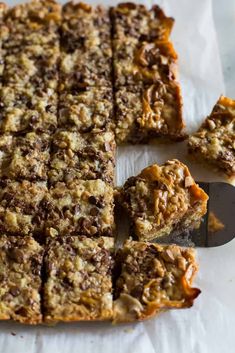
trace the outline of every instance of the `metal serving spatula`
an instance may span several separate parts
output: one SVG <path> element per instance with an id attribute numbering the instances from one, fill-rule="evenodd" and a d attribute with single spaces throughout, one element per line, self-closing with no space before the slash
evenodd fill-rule
<path id="1" fill-rule="evenodd" d="M 178 234 L 173 234 L 165 238 L 161 238 L 160 243 L 174 243 L 185 246 L 208 247 L 214 247 L 223 245 L 235 238 L 235 187 L 227 183 L 218 182 L 210 183 L 198 182 L 201 188 L 209 195 L 208 208 L 207 214 L 204 217 L 199 229 L 194 230 L 190 232 Z M 208 227 L 209 215 L 212 215 L 216 217 L 221 225 L 220 229 L 216 231 L 211 231 Z"/>

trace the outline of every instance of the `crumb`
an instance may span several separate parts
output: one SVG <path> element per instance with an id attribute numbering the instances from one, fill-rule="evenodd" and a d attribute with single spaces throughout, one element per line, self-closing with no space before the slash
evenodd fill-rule
<path id="1" fill-rule="evenodd" d="M 132 328 L 128 328 L 123 330 L 125 331 L 123 332 L 127 333 L 131 333 L 135 330 Z"/>
<path id="2" fill-rule="evenodd" d="M 221 230 L 225 228 L 225 226 L 216 216 L 213 212 L 209 212 L 208 223 L 208 232 L 210 233 L 214 233 Z"/>

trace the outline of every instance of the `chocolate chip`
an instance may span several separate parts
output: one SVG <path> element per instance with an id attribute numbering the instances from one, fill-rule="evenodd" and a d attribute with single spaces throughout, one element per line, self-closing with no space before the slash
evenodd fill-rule
<path id="1" fill-rule="evenodd" d="M 89 203 L 96 205 L 97 204 L 97 200 L 94 196 L 90 196 L 88 199 Z"/>
<path id="2" fill-rule="evenodd" d="M 15 311 L 16 315 L 22 316 L 23 317 L 27 317 L 28 315 L 28 314 L 27 310 L 23 307 L 19 308 L 19 309 Z"/>
<path id="3" fill-rule="evenodd" d="M 104 206 L 104 202 L 103 204 L 102 200 L 100 200 L 93 196 L 90 196 L 88 200 L 89 202 L 90 203 L 98 207 L 99 208 L 103 208 Z"/>
<path id="4" fill-rule="evenodd" d="M 98 208 L 94 207 L 92 207 L 90 211 L 90 215 L 92 216 L 96 216 L 100 213 L 99 212 Z"/>
<path id="5" fill-rule="evenodd" d="M 6 202 L 10 202 L 13 198 L 13 195 L 11 193 L 7 192 L 6 191 L 3 195 L 2 199 L 8 201 Z"/>
<path id="6" fill-rule="evenodd" d="M 15 297 L 19 295 L 20 293 L 20 291 L 18 287 L 14 286 L 15 287 L 10 288 L 9 293 L 13 296 Z"/>
<path id="7" fill-rule="evenodd" d="M 18 263 L 22 263 L 24 259 L 24 255 L 23 251 L 20 250 L 16 248 L 11 248 L 13 249 L 9 249 L 8 254 L 9 258 L 12 260 L 13 260 Z"/>
<path id="8" fill-rule="evenodd" d="M 132 290 L 130 294 L 134 297 L 137 298 L 141 298 L 143 291 L 143 287 L 140 285 L 136 286 L 132 289 Z"/>

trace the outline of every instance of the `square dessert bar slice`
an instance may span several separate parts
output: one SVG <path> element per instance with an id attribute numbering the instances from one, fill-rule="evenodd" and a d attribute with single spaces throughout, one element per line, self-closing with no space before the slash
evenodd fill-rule
<path id="1" fill-rule="evenodd" d="M 30 182 L 25 180 L 21 182 L 7 180 L 5 181 L 1 181 L 0 188 L 0 229 L 2 233 L 20 236 L 37 235 L 41 231 L 43 226 L 42 219 L 42 210 L 40 205 L 47 190 L 46 184 L 43 182 Z"/>
<path id="2" fill-rule="evenodd" d="M 173 80 L 177 78 L 177 55 L 171 42 L 155 42 L 151 43 L 143 42 L 139 42 L 132 38 L 124 42 L 121 40 L 115 40 L 113 44 L 114 50 L 114 67 L 115 87 L 118 87 L 127 85 L 146 84 L 150 84 L 160 80 L 168 82 L 169 80 Z"/>
<path id="3" fill-rule="evenodd" d="M 200 223 L 202 216 L 206 213 L 208 196 L 194 181 L 188 169 L 184 164 L 177 160 L 171 160 L 160 166 L 155 164 L 144 169 L 139 175 L 129 178 L 124 185 L 121 191 L 120 199 L 123 206 L 127 211 L 130 217 L 132 225 L 132 233 L 140 240 L 150 240 L 162 236 L 166 236 L 173 232 L 181 233 L 186 230 L 198 227 Z"/>
<path id="4" fill-rule="evenodd" d="M 72 53 L 61 53 L 60 72 L 60 81 L 66 90 L 72 90 L 74 86 L 77 88 L 94 87 L 112 87 L 111 70 L 111 58 L 108 62 L 107 59 L 103 57 L 103 52 L 99 49 L 95 49 L 89 53 L 85 52 L 79 53 L 77 51 Z"/>
<path id="5" fill-rule="evenodd" d="M 61 45 L 62 51 L 69 53 L 76 51 L 76 50 L 87 51 L 96 47 L 102 47 L 104 45 L 107 49 L 111 50 L 111 26 L 109 14 L 109 10 L 101 6 L 93 7 L 91 5 L 83 3 L 76 3 L 71 1 L 64 5 L 62 11 L 61 38 Z M 110 57 L 111 53 L 109 53 Z"/>
<path id="6" fill-rule="evenodd" d="M 72 80 L 82 87 L 85 86 L 111 86 L 112 53 L 111 44 L 111 27 L 108 10 L 100 6 L 94 8 L 89 5 L 82 3 L 76 3 L 70 2 L 63 7 L 63 20 L 61 28 L 61 49 L 62 53 L 61 70 L 62 82 Z"/>
<path id="7" fill-rule="evenodd" d="M 50 155 L 49 151 L 50 145 L 50 136 L 46 134 L 37 135 L 33 132 L 20 136 L 14 136 L 6 134 L 4 135 L 0 135 L 0 177 L 16 180 L 20 180 L 24 179 L 32 181 L 39 180 L 47 180 L 47 171 Z"/>
<path id="8" fill-rule="evenodd" d="M 1 118 L 0 123 L 0 132 L 17 132 L 24 133 L 28 131 L 35 131 L 39 133 L 44 132 L 51 133 L 57 128 L 57 110 L 58 96 L 54 89 L 49 87 L 44 83 L 40 81 L 40 85 L 34 85 L 30 83 L 26 83 L 24 86 L 12 84 L 2 87 L 0 91 L 1 108 L 0 115 Z"/>
<path id="9" fill-rule="evenodd" d="M 6 24 L 9 29 L 9 40 L 3 45 L 8 52 L 22 50 L 22 48 L 31 45 L 54 45 L 54 42 L 58 40 L 59 37 L 58 30 L 61 20 L 61 5 L 52 0 L 35 0 L 22 4 L 18 4 L 8 10 L 5 19 Z"/>
<path id="10" fill-rule="evenodd" d="M 235 177 L 235 100 L 222 96 L 221 96 L 213 109 L 211 114 L 207 118 L 198 131 L 189 138 L 188 147 L 189 153 L 200 161 L 201 160 L 207 162 L 216 167 L 216 169 L 233 178 Z"/>
<path id="11" fill-rule="evenodd" d="M 66 90 L 60 94 L 59 111 L 58 124 L 60 128 L 73 129 L 82 132 L 88 132 L 94 129 L 108 129 L 112 128 L 113 122 L 113 98 L 112 89 L 107 87 L 91 87 L 80 90 L 76 85 L 66 92 Z"/>
<path id="12" fill-rule="evenodd" d="M 74 321 L 108 320 L 112 318 L 112 286 L 111 273 L 113 265 L 113 261 L 112 257 L 114 242 L 113 238 L 107 238 L 103 237 L 96 239 L 91 239 L 84 237 L 67 237 L 53 240 L 49 242 L 45 259 L 46 273 L 46 281 L 44 287 L 44 296 L 43 306 L 45 311 L 44 316 L 45 322 Z"/>
<path id="13" fill-rule="evenodd" d="M 117 89 L 115 95 L 116 117 L 116 124 L 115 129 L 116 139 L 118 144 L 125 143 L 142 143 L 147 141 L 151 138 L 158 137 L 163 137 L 175 140 L 184 139 L 184 123 L 182 115 L 182 100 L 180 86 L 174 81 L 170 81 L 167 83 L 163 83 L 162 81 L 158 81 L 154 84 L 149 86 L 133 86 L 121 87 Z"/>
<path id="14" fill-rule="evenodd" d="M 82 234 L 88 236 L 99 236 L 103 235 L 108 236 L 113 236 L 114 227 L 113 202 L 113 188 L 100 179 L 97 180 L 76 180 L 66 184 L 59 182 L 49 189 L 49 193 L 47 193 L 42 205 L 45 212 L 45 225 L 46 235 L 52 237 L 74 235 Z"/>
<path id="15" fill-rule="evenodd" d="M 1 283 L 0 294 L 0 320 L 14 320 L 26 324 L 36 324 L 41 323 L 42 319 L 41 308 L 41 299 L 40 295 L 41 287 L 41 274 L 43 251 L 42 247 L 31 237 L 22 238 L 15 236 L 9 237 L 1 234 L 0 239 L 0 279 Z"/>
<path id="16" fill-rule="evenodd" d="M 170 34 L 174 23 L 174 19 L 165 15 L 163 11 L 159 6 L 155 5 L 149 11 L 145 6 L 140 4 L 128 3 L 121 3 L 111 9 L 111 13 L 113 25 L 114 38 L 124 40 L 128 38 L 134 38 L 140 41 L 145 41 L 168 40 Z"/>
<path id="17" fill-rule="evenodd" d="M 168 309 L 177 309 L 191 307 L 195 298 L 200 294 L 200 290 L 196 288 L 192 288 L 192 282 L 195 274 L 198 268 L 195 258 L 194 250 L 189 248 L 184 248 L 174 245 L 161 245 L 141 242 L 127 241 L 122 249 L 119 249 L 117 256 L 117 261 L 119 268 L 116 274 L 116 280 L 114 294 L 114 322 L 124 322 L 148 319 L 152 316 Z"/>
<path id="18" fill-rule="evenodd" d="M 113 183 L 114 175 L 115 153 L 115 144 L 113 132 L 86 133 L 80 134 L 79 132 L 62 130 L 57 130 L 53 137 L 51 159 L 49 173 L 49 180 L 51 184 L 53 184 L 59 181 L 69 182 L 76 179 L 82 179 L 86 180 L 95 179 L 101 179 L 109 183 Z"/>
<path id="19" fill-rule="evenodd" d="M 7 53 L 5 57 L 5 66 L 4 70 L 3 77 L 4 86 L 14 85 L 23 87 L 27 84 L 33 87 L 38 88 L 42 85 L 55 91 L 57 90 L 58 80 L 58 63 L 60 51 L 59 48 L 59 40 L 53 46 L 47 45 L 43 46 L 39 45 L 30 45 L 25 48 L 21 48 L 19 51 L 11 53 Z"/>

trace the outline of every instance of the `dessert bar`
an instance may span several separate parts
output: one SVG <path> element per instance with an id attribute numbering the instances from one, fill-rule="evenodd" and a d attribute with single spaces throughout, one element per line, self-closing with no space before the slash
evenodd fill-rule
<path id="1" fill-rule="evenodd" d="M 171 160 L 160 166 L 155 164 L 144 169 L 139 175 L 129 178 L 124 185 L 120 193 L 120 202 L 128 213 L 131 221 L 131 227 L 132 234 L 140 240 L 150 240 L 159 237 L 168 235 L 172 232 L 178 233 L 182 233 L 186 230 L 197 228 L 200 224 L 201 219 L 207 210 L 207 204 L 208 196 L 194 181 L 187 167 L 182 163 L 177 160 Z"/>
<path id="2" fill-rule="evenodd" d="M 45 260 L 46 272 L 46 281 L 44 287 L 44 299 L 43 306 L 45 310 L 44 319 L 47 323 L 62 321 L 78 321 L 107 320 L 112 318 L 112 284 L 111 275 L 113 264 L 112 256 L 114 243 L 112 238 L 101 237 L 97 239 L 91 239 L 84 237 L 65 237 L 51 240 L 48 244 Z"/>
<path id="3" fill-rule="evenodd" d="M 235 100 L 222 96 L 221 96 L 210 114 L 196 133 L 189 137 L 188 147 L 189 153 L 198 160 L 204 161 L 209 163 L 228 176 L 233 178 L 235 175 Z"/>
<path id="4" fill-rule="evenodd" d="M 9 237 L 1 234 L 0 239 L 0 279 L 1 283 L 0 296 L 0 320 L 9 320 L 11 319 L 26 324 L 36 324 L 41 323 L 42 319 L 41 310 L 41 299 L 40 295 L 41 287 L 41 271 L 42 265 L 43 249 L 33 238 L 29 237 L 23 238 L 16 236 Z"/>
<path id="5" fill-rule="evenodd" d="M 75 131 L 57 130 L 53 137 L 51 157 L 50 163 L 49 178 L 50 183 L 53 184 L 59 181 L 62 181 L 66 183 L 78 179 L 90 180 L 91 179 L 101 179 L 109 183 L 113 183 L 114 176 L 115 152 L 115 144 L 113 132 L 85 133 L 81 134 Z"/>
<path id="6" fill-rule="evenodd" d="M 76 130 L 82 132 L 88 132 L 97 129 L 103 129 L 107 130 L 112 128 L 113 122 L 113 100 L 112 89 L 107 87 L 90 87 L 83 89 L 79 89 L 73 86 L 72 90 L 60 94 L 59 110 L 58 123 L 59 127 L 63 128 Z"/>
<path id="7" fill-rule="evenodd" d="M 18 4 L 7 11 L 5 18 L 5 23 L 9 30 L 9 40 L 3 45 L 8 52 L 15 52 L 20 51 L 28 46 L 45 46 L 45 45 L 53 47 L 54 43 L 58 41 L 58 31 L 61 21 L 61 6 L 55 0 L 33 0 L 23 4 Z"/>
<path id="8" fill-rule="evenodd" d="M 141 84 L 150 84 L 160 80 L 166 82 L 177 79 L 177 55 L 171 42 L 156 42 L 152 43 L 142 42 L 138 42 L 134 39 L 130 39 L 126 43 L 121 40 L 116 40 L 113 42 L 114 54 L 114 70 L 115 86 L 116 88 L 121 86 Z"/>
<path id="9" fill-rule="evenodd" d="M 1 180 L 0 187 L 0 229 L 3 234 L 20 236 L 37 235 L 42 230 L 43 226 L 42 218 L 43 208 L 41 208 L 42 200 L 47 190 L 46 183 L 42 182 L 30 182 L 25 180 L 21 182 L 6 180 L 5 181 Z"/>
<path id="10" fill-rule="evenodd" d="M 116 113 L 115 130 L 116 140 L 118 144 L 127 143 L 142 143 L 147 141 L 151 138 L 158 137 L 163 137 L 175 140 L 179 140 L 184 138 L 184 122 L 182 116 L 182 102 L 179 85 L 175 81 L 171 81 L 167 84 L 159 81 L 154 84 L 149 86 L 133 86 L 121 87 L 117 89 L 115 95 Z"/>
<path id="11" fill-rule="evenodd" d="M 0 131 L 5 132 L 50 131 L 56 128 L 57 122 L 57 107 L 58 101 L 57 97 L 58 79 L 58 64 L 60 53 L 59 38 L 60 10 L 60 6 L 51 0 L 34 0 L 33 2 L 18 5 L 8 10 L 5 16 L 5 25 L 9 32 L 7 41 L 3 42 L 4 56 L 4 68 L 2 78 L 2 89 L 0 93 L 1 107 L 1 116 Z"/>
<path id="12" fill-rule="evenodd" d="M 3 86 L 0 90 L 0 96 L 2 108 L 0 112 L 0 131 L 6 133 L 25 133 L 29 131 L 34 131 L 38 133 L 46 132 L 51 133 L 57 128 L 57 93 L 52 89 L 48 87 L 43 83 L 40 86 L 36 85 L 34 86 L 30 83 L 25 83 L 25 86 L 17 86 L 13 84 L 9 84 L 8 86 Z"/>
<path id="13" fill-rule="evenodd" d="M 13 136 L 8 134 L 0 135 L 0 179 L 6 178 L 14 180 L 22 180 L 24 179 L 32 181 L 39 180 L 47 180 L 47 171 L 50 155 L 49 151 L 50 143 L 50 137 L 46 134 L 39 135 L 32 132 L 25 135 L 19 136 Z"/>
<path id="14" fill-rule="evenodd" d="M 113 24 L 114 39 L 127 40 L 125 39 L 133 38 L 139 41 L 146 41 L 150 42 L 158 40 L 163 41 L 167 41 L 171 32 L 174 23 L 174 19 L 170 17 L 167 17 L 159 6 L 155 5 L 149 10 L 142 4 L 128 3 L 121 3 L 111 9 L 111 13 Z"/>
<path id="15" fill-rule="evenodd" d="M 147 319 L 168 309 L 177 309 L 191 307 L 195 298 L 200 294 L 200 290 L 196 288 L 192 288 L 192 282 L 195 274 L 198 268 L 195 258 L 194 250 L 189 248 L 184 248 L 174 245 L 161 245 L 150 243 L 127 241 L 122 249 L 118 250 L 117 260 L 120 267 L 117 271 L 114 295 L 114 322 L 128 322 Z"/>
<path id="16" fill-rule="evenodd" d="M 111 37 L 111 25 L 108 10 L 100 6 L 92 8 L 89 4 L 70 2 L 63 6 L 63 19 L 61 29 L 61 64 L 60 69 L 61 81 L 66 83 L 71 82 L 72 84 L 76 83 L 79 87 L 94 86 L 111 86 L 111 70 L 112 60 Z"/>
<path id="17" fill-rule="evenodd" d="M 47 193 L 42 204 L 44 210 L 45 222 L 46 236 L 52 237 L 74 235 L 80 234 L 93 237 L 94 236 L 113 236 L 114 227 L 113 202 L 113 188 L 100 179 L 95 180 L 77 180 L 67 183 L 59 182 L 50 188 L 49 193 Z"/>

